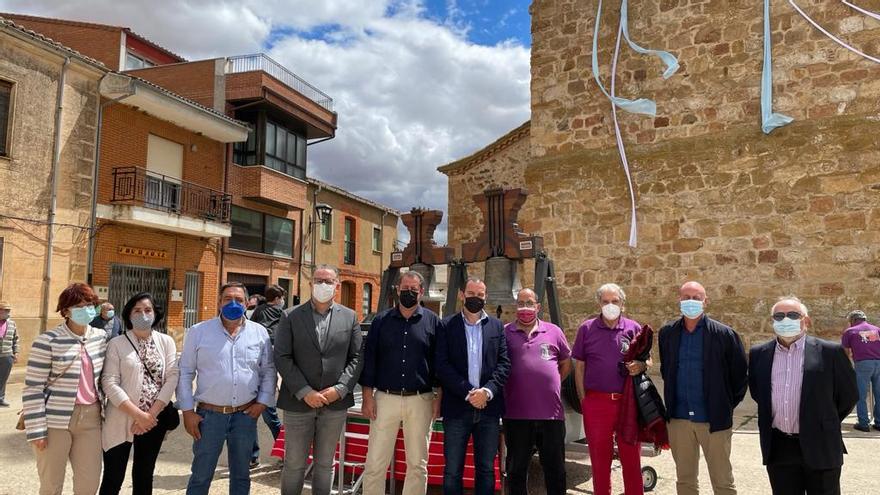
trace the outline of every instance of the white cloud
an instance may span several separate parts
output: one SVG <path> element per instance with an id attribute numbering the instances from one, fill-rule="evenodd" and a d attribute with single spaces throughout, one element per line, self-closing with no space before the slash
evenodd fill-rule
<path id="1" fill-rule="evenodd" d="M 79 0 L 0 0 L 2 10 L 124 25 L 179 54 L 193 59 L 261 51 L 271 37 L 270 56 L 334 98 L 340 121 L 336 139 L 310 147 L 309 174 L 404 211 L 416 206 L 446 209 L 446 179 L 435 168 L 469 154 L 525 121 L 529 115 L 529 48 L 511 42 L 486 47 L 468 42 L 460 17 L 453 23 L 428 19 L 419 0 L 246 0 L 235 2 L 220 0 L 160 1 Z M 321 39 L 299 34 L 322 28 Z M 445 241 L 445 221 L 437 236 Z"/>

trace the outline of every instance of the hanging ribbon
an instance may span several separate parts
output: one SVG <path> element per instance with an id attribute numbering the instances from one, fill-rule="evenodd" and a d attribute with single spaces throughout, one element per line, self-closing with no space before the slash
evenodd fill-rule
<path id="1" fill-rule="evenodd" d="M 774 129 L 788 124 L 794 120 L 790 117 L 782 114 L 772 112 L 772 75 L 771 44 L 770 13 L 769 0 L 764 0 L 764 18 L 763 29 L 764 33 L 763 52 L 763 62 L 761 86 L 761 99 L 760 99 L 762 119 L 762 129 L 765 134 L 769 134 Z"/>
<path id="2" fill-rule="evenodd" d="M 663 51 L 643 48 L 632 41 L 628 31 L 628 0 L 622 0 L 620 13 L 621 17 L 620 22 L 622 26 L 623 36 L 631 48 L 641 54 L 657 56 L 667 67 L 663 74 L 663 78 L 667 79 L 673 75 L 679 68 L 679 64 L 676 57 L 670 53 Z"/>
<path id="3" fill-rule="evenodd" d="M 636 247 L 637 243 L 637 232 L 636 209 L 634 190 L 625 149 L 622 139 L 617 117 L 617 108 L 612 104 L 612 114 L 616 140 L 619 153 L 626 177 L 629 189 L 631 204 L 631 222 L 629 240 L 629 247 Z M 611 97 L 615 97 L 616 83 L 616 70 L 620 46 L 621 34 L 625 32 L 625 18 L 622 14 L 618 30 L 615 48 L 612 60 L 610 92 L 611 92 Z"/>
<path id="4" fill-rule="evenodd" d="M 654 101 L 649 99 L 641 98 L 637 100 L 632 100 L 616 97 L 609 94 L 604 87 L 599 77 L 598 54 L 598 41 L 601 15 L 602 5 L 602 0 L 599 0 L 592 43 L 592 70 L 593 76 L 601 92 L 611 101 L 613 105 L 631 113 L 644 114 L 652 117 L 656 115 L 656 105 Z"/>
<path id="5" fill-rule="evenodd" d="M 880 58 L 868 55 L 846 43 L 833 35 L 822 27 L 806 14 L 793 0 L 789 0 L 789 2 L 796 11 L 806 20 L 821 32 L 841 46 L 863 57 L 876 63 L 880 63 Z"/>
<path id="6" fill-rule="evenodd" d="M 843 4 L 844 4 L 856 10 L 877 20 L 880 21 L 880 14 L 875 13 L 862 8 L 851 3 L 846 0 L 841 0 Z"/>

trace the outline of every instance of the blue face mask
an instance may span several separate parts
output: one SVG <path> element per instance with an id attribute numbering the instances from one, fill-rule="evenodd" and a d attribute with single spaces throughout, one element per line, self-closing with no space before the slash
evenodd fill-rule
<path id="1" fill-rule="evenodd" d="M 244 315 L 246 310 L 245 306 L 237 301 L 233 300 L 228 303 L 221 308 L 221 313 L 224 318 L 231 321 L 237 320 L 241 319 Z"/>
<path id="2" fill-rule="evenodd" d="M 703 312 L 703 301 L 697 300 L 689 299 L 680 301 L 680 309 L 682 314 L 686 317 L 690 319 L 694 319 L 700 316 Z"/>
<path id="3" fill-rule="evenodd" d="M 800 320 L 794 320 L 786 317 L 781 321 L 773 321 L 774 332 L 781 337 L 795 337 L 801 333 L 801 324 Z"/>
<path id="4" fill-rule="evenodd" d="M 108 319 L 112 319 L 115 315 L 115 311 L 113 310 L 108 310 L 106 313 Z"/>
<path id="5" fill-rule="evenodd" d="M 96 317 L 97 313 L 95 307 L 90 305 L 85 307 L 79 307 L 71 308 L 69 317 L 71 321 L 78 325 L 83 326 L 88 324 Z"/>

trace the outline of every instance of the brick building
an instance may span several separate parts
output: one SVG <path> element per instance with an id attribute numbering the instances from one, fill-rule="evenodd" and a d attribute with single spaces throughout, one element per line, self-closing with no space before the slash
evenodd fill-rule
<path id="1" fill-rule="evenodd" d="M 629 194 L 615 143 L 610 104 L 591 79 L 591 44 L 596 12 L 594 3 L 571 0 L 536 0 L 531 4 L 532 24 L 531 118 L 527 137 L 502 149 L 477 153 L 473 159 L 444 170 L 449 177 L 450 243 L 473 239 L 481 223 L 469 196 L 488 184 L 522 186 L 531 192 L 518 220 L 524 231 L 544 235 L 545 248 L 556 263 L 566 329 L 571 333 L 582 319 L 595 311 L 594 291 L 601 282 L 616 281 L 628 291 L 630 315 L 655 326 L 677 315 L 677 287 L 693 277 L 708 286 L 709 313 L 737 327 L 748 343 L 763 340 L 773 333 L 766 315 L 780 295 L 797 294 L 810 306 L 816 334 L 837 339 L 848 309 L 863 308 L 873 320 L 880 315 L 880 193 L 880 106 L 880 67 L 848 52 L 814 29 L 783 2 L 775 2 L 773 19 L 775 111 L 795 117 L 795 122 L 764 135 L 761 130 L 760 103 L 762 10 L 760 3 L 690 2 L 630 3 L 630 33 L 642 46 L 672 51 L 682 64 L 677 74 L 664 82 L 661 63 L 622 47 L 617 74 L 617 95 L 654 98 L 658 106 L 656 119 L 617 111 L 636 189 L 639 245 L 629 248 Z M 880 29 L 843 4 L 810 5 L 809 13 L 868 53 L 877 53 Z M 605 7 L 599 41 L 602 76 L 607 86 L 619 12 L 614 4 Z"/>
<path id="2" fill-rule="evenodd" d="M 15 15 L 18 20 L 79 48 L 133 79 L 134 85 L 185 101 L 218 120 L 213 125 L 235 126 L 242 122 L 249 130 L 244 139 L 212 136 L 200 130 L 202 137 L 186 133 L 193 128 L 177 121 L 177 129 L 164 124 L 162 115 L 139 115 L 125 99 L 107 108 L 105 116 L 108 143 L 103 147 L 114 167 L 149 162 L 151 156 L 183 156 L 182 175 L 169 179 L 167 174 L 157 192 L 163 195 L 165 182 L 179 182 L 182 188 L 230 201 L 227 225 L 201 210 L 194 213 L 204 222 L 182 226 L 174 222 L 171 230 L 190 229 L 186 236 L 111 227 L 102 223 L 95 259 L 94 282 L 101 287 L 109 283 L 108 297 L 115 302 L 133 289 L 133 284 L 111 284 L 113 265 L 126 265 L 125 276 L 143 279 L 159 288 L 167 283 L 144 269 L 160 266 L 167 270 L 171 329 L 183 329 L 196 320 L 214 314 L 216 289 L 220 281 L 241 281 L 253 292 L 261 293 L 267 283 L 277 283 L 288 290 L 290 304 L 309 297 L 308 280 L 311 262 L 303 259 L 315 199 L 307 174 L 308 146 L 334 138 L 338 119 L 330 97 L 264 54 L 224 57 L 190 62 L 126 28 L 74 21 Z M 383 236 L 379 245 L 396 239 L 397 218 L 385 218 L 392 210 L 323 183 L 329 202 L 339 203 L 338 219 L 343 211 L 358 222 L 358 237 L 371 238 L 371 225 L 379 226 Z M 357 255 L 357 263 L 343 267 L 347 277 L 346 298 L 359 310 L 364 290 L 378 290 L 379 265 L 373 260 L 392 250 L 388 248 Z M 102 165 L 102 200 L 112 200 L 121 181 L 130 180 Z M 101 218 L 119 220 L 120 204 L 99 207 Z M 153 145 L 158 154 L 150 155 L 148 145 Z M 144 221 L 170 222 L 156 217 Z M 132 172 L 139 178 L 144 173 L 138 169 Z M 340 247 L 346 234 L 340 233 Z"/>
<path id="3" fill-rule="evenodd" d="M 327 205 L 333 209 L 323 224 L 316 222 L 305 226 L 304 259 L 311 261 L 313 245 L 316 263 L 326 263 L 339 267 L 342 285 L 337 301 L 355 311 L 361 319 L 376 311 L 378 306 L 382 273 L 390 264 L 390 253 L 394 250 L 400 213 L 396 210 L 350 193 L 340 188 L 315 179 L 309 179 L 309 198 L 312 206 Z M 310 270 L 303 275 L 307 280 Z"/>
<path id="4" fill-rule="evenodd" d="M 61 321 L 55 310 L 58 295 L 71 280 L 85 280 L 90 219 L 88 214 L 92 190 L 100 80 L 108 71 L 102 64 L 34 32 L 28 31 L 7 20 L 0 19 L 0 298 L 12 304 L 12 315 L 20 332 L 22 358 L 26 357 L 32 340 L 40 332 L 53 327 Z"/>

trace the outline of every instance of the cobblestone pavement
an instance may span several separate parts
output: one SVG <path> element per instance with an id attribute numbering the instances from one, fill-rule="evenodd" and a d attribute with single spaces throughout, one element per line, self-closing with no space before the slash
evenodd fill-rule
<path id="1" fill-rule="evenodd" d="M 25 495 L 38 493 L 38 481 L 32 453 L 22 433 L 13 429 L 21 403 L 21 375 L 16 373 L 6 392 L 12 407 L 0 409 L 0 464 L 3 468 L 0 477 L 0 495 Z M 736 424 L 737 430 L 733 437 L 732 457 L 737 486 L 740 494 L 770 494 L 765 470 L 761 464 L 754 404 L 748 399 L 737 410 Z M 842 494 L 880 493 L 880 480 L 877 476 L 877 456 L 880 449 L 880 432 L 866 433 L 852 431 L 851 426 L 855 421 L 854 414 L 844 422 L 844 438 L 850 454 L 846 456 L 842 477 Z M 191 460 L 191 440 L 181 427 L 170 434 L 159 457 L 154 484 L 154 494 L 184 494 Z M 263 450 L 261 466 L 252 472 L 252 494 L 279 494 L 280 462 L 268 456 L 272 441 L 267 428 L 262 423 L 259 428 Z M 584 454 L 570 454 L 567 466 L 569 494 L 592 494 L 589 461 Z M 671 453 L 663 452 L 659 457 L 643 458 L 643 466 L 650 466 L 657 470 L 659 477 L 654 493 L 665 495 L 675 493 L 675 472 Z M 211 493 L 228 494 L 228 487 L 225 455 L 222 455 Z M 530 471 L 530 493 L 537 495 L 544 493 L 540 467 L 535 459 Z M 615 494 L 623 492 L 620 465 L 614 465 L 612 479 Z M 707 471 L 702 463 L 700 478 L 701 493 L 711 493 Z M 65 493 L 69 493 L 71 485 L 69 470 Z M 431 494 L 441 494 L 440 488 L 431 488 Z M 130 480 L 123 487 L 123 492 L 130 491 Z"/>

